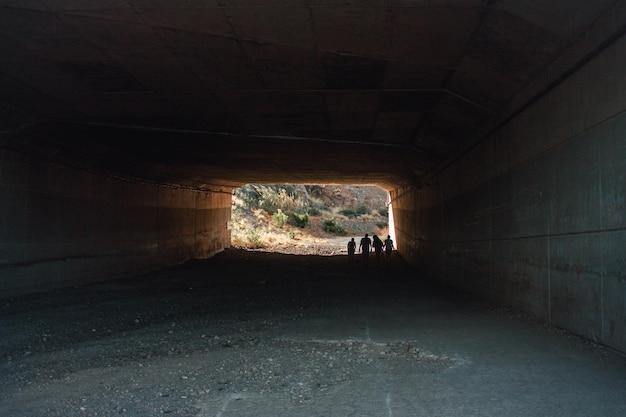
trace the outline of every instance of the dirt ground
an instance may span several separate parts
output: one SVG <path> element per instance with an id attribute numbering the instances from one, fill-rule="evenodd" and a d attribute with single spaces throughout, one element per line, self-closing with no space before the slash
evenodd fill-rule
<path id="1" fill-rule="evenodd" d="M 349 262 L 343 251 L 345 237 L 321 251 L 337 256 L 306 256 L 230 249 L 211 258 L 131 278 L 0 300 L 0 416 L 295 416 L 626 416 L 626 360 L 607 349 L 523 316 L 424 281 L 397 256 L 390 261 Z"/>

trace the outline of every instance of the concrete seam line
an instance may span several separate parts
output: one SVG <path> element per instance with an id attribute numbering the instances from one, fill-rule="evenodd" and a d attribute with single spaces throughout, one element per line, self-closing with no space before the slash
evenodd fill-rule
<path id="1" fill-rule="evenodd" d="M 388 415 L 389 417 L 393 417 L 393 410 L 391 406 L 391 395 L 392 394 L 388 393 L 386 395 L 386 403 Z"/>

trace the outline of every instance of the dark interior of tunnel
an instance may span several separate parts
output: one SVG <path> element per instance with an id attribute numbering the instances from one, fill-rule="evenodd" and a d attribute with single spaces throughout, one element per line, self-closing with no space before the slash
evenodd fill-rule
<path id="1" fill-rule="evenodd" d="M 626 257 L 626 144 L 626 1 L 394 0 L 350 1 L 320 0 L 160 0 L 112 0 L 84 3 L 68 0 L 0 0 L 0 319 L 11 332 L 0 377 L 0 388 L 10 389 L 17 401 L 0 400 L 0 415 L 90 415 L 87 395 L 52 401 L 66 377 L 78 383 L 107 382 L 89 389 L 104 404 L 125 389 L 115 413 L 199 415 L 250 415 L 255 404 L 275 412 L 270 402 L 286 400 L 282 415 L 308 415 L 298 403 L 321 415 L 524 415 L 524 405 L 557 382 L 539 372 L 536 357 L 562 367 L 554 372 L 568 379 L 573 362 L 550 355 L 541 338 L 560 346 L 551 352 L 563 352 L 601 382 L 592 395 L 601 415 L 624 415 L 624 403 L 598 401 L 604 391 L 623 399 L 620 365 L 610 370 L 594 360 L 609 351 L 626 352 Z M 236 385 L 234 375 L 272 358 L 249 348 L 259 345 L 257 336 L 241 336 L 239 346 L 210 333 L 211 372 L 195 362 L 197 376 L 226 372 L 190 392 L 176 392 L 176 405 L 169 404 L 174 384 L 160 390 L 149 383 L 162 371 L 181 378 L 172 359 L 202 353 L 163 346 L 152 359 L 142 356 L 140 343 L 160 346 L 159 334 L 176 335 L 176 320 L 162 320 L 128 352 L 118 342 L 127 333 L 103 334 L 97 325 L 88 330 L 89 316 L 77 319 L 80 348 L 88 348 L 91 340 L 103 341 L 95 350 L 113 348 L 97 366 L 67 370 L 49 365 L 56 360 L 70 366 L 72 332 L 61 342 L 47 329 L 46 304 L 63 292 L 67 305 L 52 308 L 70 327 L 77 312 L 70 307 L 84 295 L 117 298 L 121 311 L 126 289 L 153 279 L 157 289 L 161 272 L 202 264 L 206 296 L 218 274 L 209 270 L 227 258 L 244 267 L 247 261 L 233 258 L 230 222 L 234 190 L 244 184 L 376 185 L 388 192 L 403 282 L 383 281 L 383 270 L 363 282 L 342 262 L 340 276 L 318 265 L 312 270 L 330 292 L 351 289 L 392 294 L 379 305 L 347 301 L 346 309 L 325 310 L 313 302 L 304 321 L 289 321 L 298 304 L 297 284 L 275 300 L 295 308 L 280 319 L 288 341 L 268 327 L 273 306 L 259 319 L 252 310 L 228 317 L 229 326 L 254 326 L 273 341 L 263 346 L 287 353 L 309 352 L 302 362 L 315 365 L 302 374 L 277 370 L 276 380 Z M 509 371 L 528 365 L 516 382 L 527 389 L 508 409 L 504 401 L 471 409 L 463 382 L 478 374 L 502 401 L 497 368 Z M 573 391 L 583 391 L 584 379 L 575 379 L 568 396 L 545 402 L 533 415 L 594 414 Z M 469 322 L 442 298 L 420 298 L 419 282 L 465 295 L 454 299 L 477 322 Z M 331 384 L 316 376 L 315 354 L 373 367 L 320 371 Z M 115 385 L 112 368 L 138 365 L 127 358 L 147 363 L 140 378 Z M 434 401 L 423 409 L 411 387 L 427 390 L 426 398 L 455 397 L 450 409 Z M 231 353 L 242 347 L 255 358 L 234 372 Z M 519 346 L 542 346 L 534 358 L 504 343 L 496 334 L 505 334 Z M 245 290 L 271 295 L 272 280 L 260 279 Z M 388 385 L 365 384 L 366 375 L 396 375 Z M 211 326 L 209 316 L 189 317 L 187 338 L 194 327 Z M 432 314 L 426 322 L 409 300 L 413 294 Z M 337 317 L 347 317 L 343 335 L 333 333 Z M 281 270 L 279 258 L 261 266 L 276 274 Z M 35 398 L 32 383 L 45 394 L 29 408 L 23 405 Z M 455 339 L 436 330 L 447 325 L 462 337 Z M 499 364 L 495 353 L 511 350 L 515 354 Z M 492 344 L 472 335 L 488 328 Z M 494 307 L 476 310 L 466 296 Z M 145 410 L 134 399 L 154 398 Z M 137 310 L 129 325 L 145 323 Z M 228 300 L 228 285 L 214 288 Z M 446 374 L 464 378 L 440 384 Z M 391 358 L 387 374 L 380 354 Z M 547 332 L 527 329 L 543 322 Z M 175 274 L 171 286 L 187 283 Z M 240 273 L 253 277 L 258 272 L 251 268 Z M 330 405 L 341 397 L 345 408 Z M 351 401 L 348 392 L 365 393 Z M 132 383 L 142 387 L 133 398 Z M 509 320 L 517 311 L 523 321 Z M 190 296 L 195 307 L 203 300 Z"/>

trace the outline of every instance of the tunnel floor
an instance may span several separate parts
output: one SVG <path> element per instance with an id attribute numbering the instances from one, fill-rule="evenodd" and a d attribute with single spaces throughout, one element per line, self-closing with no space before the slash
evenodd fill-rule
<path id="1" fill-rule="evenodd" d="M 344 256 L 299 256 L 230 249 L 208 260 L 192 262 L 125 280 L 118 280 L 0 300 L 2 363 L 0 374 L 0 415 L 7 416 L 297 416 L 626 416 L 626 359 L 598 345 L 513 312 L 427 282 L 397 256 L 389 264 L 371 259 L 367 267 Z"/>

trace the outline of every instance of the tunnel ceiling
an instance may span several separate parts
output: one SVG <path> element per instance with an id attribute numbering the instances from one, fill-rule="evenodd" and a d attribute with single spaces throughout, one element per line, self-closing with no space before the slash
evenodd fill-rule
<path id="1" fill-rule="evenodd" d="M 71 163 L 109 170 L 126 175 L 196 187 L 233 186 L 248 182 L 321 182 L 376 183 L 386 188 L 418 182 L 461 149 L 519 93 L 607 12 L 616 0 L 362 0 L 358 1 L 304 0 L 0 0 L 0 93 L 5 115 L 16 109 L 39 121 L 9 144 Z"/>

